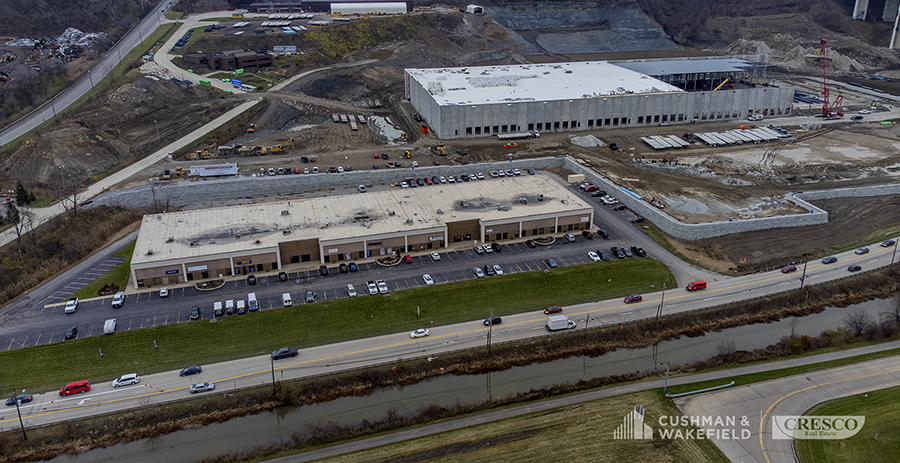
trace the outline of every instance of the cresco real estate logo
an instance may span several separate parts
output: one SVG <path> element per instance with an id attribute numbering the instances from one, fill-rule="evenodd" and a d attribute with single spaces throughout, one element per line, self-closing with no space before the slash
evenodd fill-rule
<path id="1" fill-rule="evenodd" d="M 845 439 L 853 436 L 858 433 L 865 423 L 865 416 L 810 416 L 781 415 L 772 417 L 772 439 Z"/>

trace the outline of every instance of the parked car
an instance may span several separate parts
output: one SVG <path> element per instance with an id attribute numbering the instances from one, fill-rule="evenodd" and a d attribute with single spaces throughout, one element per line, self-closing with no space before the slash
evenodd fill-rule
<path id="1" fill-rule="evenodd" d="M 481 268 L 477 267 L 475 267 L 474 269 L 473 267 L 473 272 L 477 279 L 478 278 L 483 278 L 485 277 L 485 273 L 484 272 Z"/>
<path id="2" fill-rule="evenodd" d="M 308 303 L 312 303 L 316 301 L 317 297 L 317 296 L 314 291 L 310 290 L 307 290 L 305 294 L 305 302 Z"/>
<path id="3" fill-rule="evenodd" d="M 861 270 L 861 266 L 857 265 L 852 265 L 848 267 L 848 271 L 852 272 L 856 272 Z"/>
<path id="4" fill-rule="evenodd" d="M 634 257 L 634 255 L 631 250 L 625 247 L 621 248 L 620 247 L 620 252 L 622 252 L 626 258 L 630 258 Z"/>
<path id="5" fill-rule="evenodd" d="M 797 267 L 794 265 L 788 265 L 782 268 L 781 267 L 781 272 L 784 273 L 789 273 L 793 272 L 797 270 Z"/>
<path id="6" fill-rule="evenodd" d="M 121 376 L 112 382 L 112 387 L 116 388 L 118 387 L 130 385 L 138 383 L 140 379 L 138 373 L 130 373 Z"/>
<path id="7" fill-rule="evenodd" d="M 119 308 L 123 306 L 126 298 L 124 291 L 120 291 L 115 294 L 112 300 L 111 305 L 113 308 Z"/>
<path id="8" fill-rule="evenodd" d="M 202 382 L 201 383 L 197 383 L 190 386 L 190 393 L 197 393 L 211 391 L 215 389 L 214 383 Z"/>
<path id="9" fill-rule="evenodd" d="M 484 254 L 485 252 L 485 251 L 482 246 L 478 245 L 474 245 L 473 249 L 476 253 L 477 254 Z"/>
<path id="10" fill-rule="evenodd" d="M 338 268 L 340 273 L 347 273 L 349 272 L 349 268 L 346 263 L 341 263 Z"/>
<path id="11" fill-rule="evenodd" d="M 351 272 L 356 272 L 358 271 L 358 267 L 356 263 L 352 262 L 348 265 L 350 273 Z"/>
<path id="12" fill-rule="evenodd" d="M 223 305 L 221 301 L 217 301 L 213 303 L 214 311 L 214 317 L 221 317 L 225 315 L 224 309 Z"/>
<path id="13" fill-rule="evenodd" d="M 282 296 L 282 301 L 283 307 L 288 307 L 292 306 L 292 297 L 290 293 L 283 293 Z"/>
<path id="14" fill-rule="evenodd" d="M 627 209 L 627 206 L 621 204 L 614 207 L 613 206 L 613 211 L 622 211 Z"/>
<path id="15" fill-rule="evenodd" d="M 565 233 L 563 237 L 567 242 L 574 242 L 575 240 L 575 236 L 569 233 Z"/>
<path id="16" fill-rule="evenodd" d="M 405 263 L 412 264 L 413 262 L 413 260 L 410 255 L 406 255 L 402 257 Z"/>
<path id="17" fill-rule="evenodd" d="M 385 282 L 384 281 L 379 279 L 380 280 L 376 280 L 376 284 L 378 288 L 379 293 L 384 294 L 388 293 L 389 291 L 387 286 Z"/>
<path id="18" fill-rule="evenodd" d="M 498 253 L 502 251 L 502 247 L 497 243 L 495 242 L 490 244 L 490 246 L 493 251 Z"/>
<path id="19" fill-rule="evenodd" d="M 545 261 L 549 268 L 556 268 L 559 266 L 553 258 L 549 258 Z"/>
<path id="20" fill-rule="evenodd" d="M 493 253 L 493 247 L 487 244 L 486 243 L 483 247 L 485 253 Z"/>
<path id="21" fill-rule="evenodd" d="M 278 280 L 282 282 L 288 281 L 288 276 L 286 272 L 279 272 L 278 275 Z"/>
<path id="22" fill-rule="evenodd" d="M 638 294 L 632 294 L 630 295 L 625 297 L 624 300 L 625 303 L 630 303 L 641 302 L 642 300 L 642 296 Z"/>
<path id="23" fill-rule="evenodd" d="M 486 326 L 502 324 L 502 318 L 499 316 L 493 316 L 485 319 L 484 318 L 483 324 Z"/>
<path id="24" fill-rule="evenodd" d="M 373 295 L 378 294 L 378 288 L 375 282 L 370 280 L 371 281 L 367 281 L 367 290 L 369 294 L 369 295 Z"/>
<path id="25" fill-rule="evenodd" d="M 436 251 L 432 251 L 430 254 L 431 257 L 433 261 L 440 261 L 441 259 L 440 254 Z"/>
<path id="26" fill-rule="evenodd" d="M 631 220 L 631 223 L 635 224 L 640 223 L 642 223 L 646 220 L 642 217 L 636 217 Z"/>
<path id="27" fill-rule="evenodd" d="M 19 394 L 6 400 L 6 406 L 14 406 L 18 402 L 19 404 L 23 404 L 31 402 L 33 400 L 33 396 L 30 394 Z"/>
<path id="28" fill-rule="evenodd" d="M 200 366 L 190 366 L 183 369 L 179 372 L 179 376 L 187 376 L 202 373 L 202 367 Z"/>
<path id="29" fill-rule="evenodd" d="M 347 288 L 348 297 L 355 297 L 357 296 L 357 292 L 355 288 L 352 284 L 347 284 L 346 290 Z"/>
<path id="30" fill-rule="evenodd" d="M 552 306 L 545 309 L 544 308 L 544 313 L 546 314 L 550 314 L 561 313 L 563 310 L 563 308 L 559 306 Z"/>
<path id="31" fill-rule="evenodd" d="M 610 259 L 608 255 L 601 250 L 597 250 L 597 253 L 600 257 L 602 261 L 607 261 Z"/>
<path id="32" fill-rule="evenodd" d="M 640 247 L 636 246 L 631 246 L 631 250 L 635 256 L 641 257 L 645 257 L 646 256 L 646 252 Z"/>
<path id="33" fill-rule="evenodd" d="M 425 282 L 426 286 L 429 286 L 434 285 L 434 281 L 432 277 L 428 274 L 424 274 L 423 277 L 423 281 Z"/>
<path id="34" fill-rule="evenodd" d="M 588 253 L 588 257 L 592 260 L 590 261 L 596 262 L 601 261 L 601 259 L 597 253 L 593 251 L 589 251 Z"/>
<path id="35" fill-rule="evenodd" d="M 247 277 L 247 281 L 248 285 L 256 285 L 257 283 L 257 279 L 255 275 L 250 275 Z"/>
<path id="36" fill-rule="evenodd" d="M 159 290 L 159 297 L 161 298 L 165 298 L 169 296 L 169 291 L 167 287 L 164 287 Z"/>
<path id="37" fill-rule="evenodd" d="M 414 339 L 421 337 L 426 337 L 430 335 L 429 329 L 421 328 L 415 330 L 410 333 L 410 337 Z"/>
<path id="38" fill-rule="evenodd" d="M 855 254 L 860 255 L 865 254 L 869 252 L 869 248 L 867 247 L 859 247 L 855 252 Z"/>
<path id="39" fill-rule="evenodd" d="M 326 265 L 321 265 L 319 268 L 319 272 L 321 276 L 327 276 L 329 273 L 329 271 Z"/>
<path id="40" fill-rule="evenodd" d="M 599 228 L 595 234 L 601 238 L 604 239 L 608 239 L 609 237 L 608 233 L 604 230 Z"/>
<path id="41" fill-rule="evenodd" d="M 485 265 L 484 268 L 484 273 L 488 276 L 494 276 L 496 273 L 492 265 Z"/>
<path id="42" fill-rule="evenodd" d="M 493 270 L 496 275 L 503 275 L 503 271 L 500 265 L 495 264 L 494 266 L 493 264 Z"/>
<path id="43" fill-rule="evenodd" d="M 64 339 L 67 340 L 76 338 L 78 330 L 77 326 L 73 326 L 68 328 L 65 334 Z"/>
<path id="44" fill-rule="evenodd" d="M 200 307 L 196 306 L 192 306 L 190 310 L 190 320 L 197 320 L 201 318 L 202 317 L 202 313 Z"/>
<path id="45" fill-rule="evenodd" d="M 839 260 L 834 256 L 830 256 L 823 259 L 822 258 L 822 263 L 825 264 L 829 264 L 837 262 Z"/>
<path id="46" fill-rule="evenodd" d="M 615 258 L 620 258 L 619 255 L 619 248 L 617 247 L 611 247 L 610 249 L 612 256 L 617 257 Z"/>
<path id="47" fill-rule="evenodd" d="M 299 352 L 299 348 L 295 347 L 283 347 L 271 353 L 271 357 L 273 360 L 277 360 L 285 358 L 294 357 L 298 356 Z"/>
<path id="48" fill-rule="evenodd" d="M 79 298 L 75 297 L 69 299 L 68 300 L 65 307 L 65 312 L 66 314 L 70 314 L 75 312 L 79 303 Z"/>

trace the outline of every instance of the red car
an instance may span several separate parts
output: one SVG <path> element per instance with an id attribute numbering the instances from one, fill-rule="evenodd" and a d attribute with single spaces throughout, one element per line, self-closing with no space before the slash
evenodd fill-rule
<path id="1" fill-rule="evenodd" d="M 517 147 L 519 146 L 517 142 L 508 142 L 503 145 L 504 148 L 512 148 Z"/>
<path id="2" fill-rule="evenodd" d="M 433 185 L 433 180 L 432 182 L 431 178 L 425 178 L 424 180 L 427 185 Z"/>
<path id="3" fill-rule="evenodd" d="M 584 191 L 588 192 L 599 191 L 599 187 L 598 187 L 594 185 L 590 185 L 586 187 Z"/>
<path id="4" fill-rule="evenodd" d="M 793 272 L 797 270 L 797 267 L 794 265 L 790 265 L 783 267 L 781 270 L 782 273 L 788 273 Z"/>
<path id="5" fill-rule="evenodd" d="M 563 308 L 559 306 L 553 306 L 544 310 L 545 315 L 546 314 L 550 314 L 559 313 L 563 311 Z"/>
<path id="6" fill-rule="evenodd" d="M 380 158 L 380 154 L 378 153 L 373 153 L 373 157 L 374 159 L 378 159 Z"/>
<path id="7" fill-rule="evenodd" d="M 533 248 L 534 248 L 537 246 L 537 242 L 534 240 L 527 240 L 525 243 L 528 247 Z"/>
<path id="8" fill-rule="evenodd" d="M 301 169 L 298 167 L 299 168 L 295 168 L 294 171 L 295 174 L 299 174 L 301 173 Z"/>
<path id="9" fill-rule="evenodd" d="M 624 298 L 624 302 L 627 303 L 641 302 L 642 300 L 642 296 L 638 294 L 634 294 L 627 296 Z"/>
<path id="10" fill-rule="evenodd" d="M 403 257 L 403 258 L 406 263 L 413 263 L 413 261 L 410 255 L 407 255 Z"/>

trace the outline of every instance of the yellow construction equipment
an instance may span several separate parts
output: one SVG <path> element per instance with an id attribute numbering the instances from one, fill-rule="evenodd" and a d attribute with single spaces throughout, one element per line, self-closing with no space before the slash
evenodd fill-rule
<path id="1" fill-rule="evenodd" d="M 199 151 L 195 153 L 190 153 L 187 155 L 187 159 L 190 160 L 199 160 L 200 156 L 199 155 L 200 152 Z"/>
<path id="2" fill-rule="evenodd" d="M 280 145 L 271 147 L 270 150 L 273 153 L 281 153 L 285 150 L 283 149 L 285 144 L 290 143 L 291 145 L 291 150 L 293 151 L 295 147 L 294 140 L 294 138 L 290 138 L 290 139 L 283 141 Z"/>
<path id="3" fill-rule="evenodd" d="M 723 82 L 716 87 L 713 91 L 717 91 L 718 90 L 726 84 L 730 79 L 731 78 L 726 78 Z"/>
<path id="4" fill-rule="evenodd" d="M 182 177 L 184 176 L 184 172 L 183 167 L 176 167 L 174 174 L 177 177 Z"/>
<path id="5" fill-rule="evenodd" d="M 439 142 L 431 147 L 432 151 L 440 155 L 446 155 L 446 150 L 445 146 L 443 142 Z"/>
<path id="6" fill-rule="evenodd" d="M 409 150 L 405 150 L 404 154 L 406 158 L 407 159 L 411 159 L 411 154 Z"/>

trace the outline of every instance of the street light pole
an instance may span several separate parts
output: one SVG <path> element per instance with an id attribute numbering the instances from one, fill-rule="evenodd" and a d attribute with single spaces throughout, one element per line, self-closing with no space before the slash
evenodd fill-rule
<path id="1" fill-rule="evenodd" d="M 670 361 L 665 362 L 665 363 L 667 367 L 665 380 L 664 385 L 664 396 L 668 396 L 667 391 L 667 386 L 669 374 Z"/>
<path id="2" fill-rule="evenodd" d="M 895 241 L 890 268 L 892 269 L 895 259 L 897 251 L 898 242 L 900 242 L 900 237 L 898 237 Z"/>
<path id="3" fill-rule="evenodd" d="M 666 283 L 663 284 L 663 289 L 660 304 L 659 304 L 657 313 L 656 317 L 656 321 L 657 323 L 661 315 L 663 309 L 664 299 L 666 287 Z"/>

